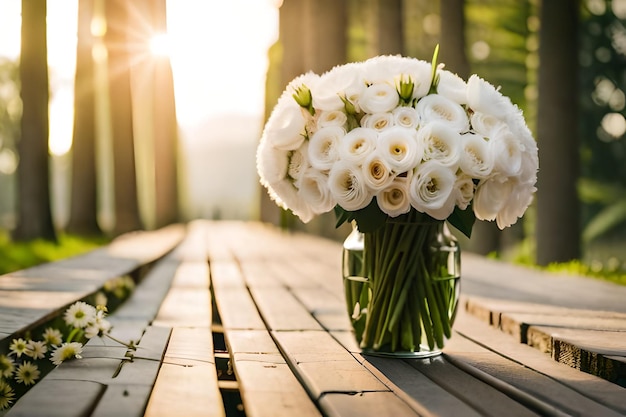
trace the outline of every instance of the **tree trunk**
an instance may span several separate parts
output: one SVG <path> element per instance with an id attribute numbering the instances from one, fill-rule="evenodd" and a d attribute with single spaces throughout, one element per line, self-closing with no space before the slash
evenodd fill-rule
<path id="1" fill-rule="evenodd" d="M 305 29 L 300 28 L 299 34 L 304 40 L 304 57 L 305 69 L 313 71 L 320 74 L 337 65 L 345 63 L 347 56 L 347 0 L 305 0 L 303 17 Z"/>
<path id="2" fill-rule="evenodd" d="M 97 221 L 98 207 L 97 203 L 96 152 L 95 103 L 94 80 L 94 66 L 92 52 L 94 41 L 91 31 L 91 23 L 94 12 L 94 0 L 79 0 L 78 7 L 78 31 L 74 99 L 74 128 L 73 135 L 70 216 L 66 231 L 81 235 L 101 235 L 102 233 Z"/>
<path id="3" fill-rule="evenodd" d="M 154 151 L 155 205 L 155 227 L 161 227 L 179 221 L 177 162 L 178 156 L 178 128 L 176 116 L 173 77 L 169 55 L 165 54 L 158 56 L 153 56 L 154 66 L 153 93 Z M 153 13 L 153 27 L 157 33 L 167 33 L 166 14 L 166 0 L 152 1 Z"/>
<path id="4" fill-rule="evenodd" d="M 375 21 L 373 33 L 374 33 L 373 48 L 374 55 L 389 55 L 404 54 L 404 49 L 403 0 L 374 0 L 372 15 Z"/>
<path id="5" fill-rule="evenodd" d="M 52 219 L 51 210 L 49 182 L 49 121 L 48 117 L 49 95 L 49 88 L 47 58 L 46 13 L 46 0 L 22 0 L 21 48 L 20 69 L 22 106 L 21 137 L 17 146 L 20 159 L 17 171 L 18 187 L 18 223 L 12 237 L 17 240 L 27 240 L 42 238 L 56 241 L 56 234 Z"/>
<path id="6" fill-rule="evenodd" d="M 441 0 L 440 5 L 441 10 L 440 15 L 441 20 L 439 62 L 445 64 L 447 69 L 457 74 L 465 80 L 470 76 L 470 68 L 466 52 L 465 19 L 465 14 L 464 10 L 465 0 Z"/>
<path id="7" fill-rule="evenodd" d="M 114 201 L 115 223 L 113 234 L 117 235 L 142 228 L 139 212 L 137 193 L 137 178 L 136 173 L 130 75 L 130 54 L 128 42 L 128 36 L 131 26 L 129 18 L 129 9 L 133 4 L 122 0 L 107 0 L 105 13 L 107 24 L 107 30 L 104 38 L 108 53 L 108 76 L 111 123 L 113 139 L 114 169 Z"/>
<path id="8" fill-rule="evenodd" d="M 538 78 L 539 95 L 538 104 L 537 130 L 540 166 L 537 185 L 537 264 L 544 265 L 553 262 L 563 262 L 580 257 L 580 246 L 579 203 L 576 186 L 579 171 L 578 104 L 577 73 L 578 63 L 577 59 L 578 45 L 577 38 L 578 2 L 569 0 L 542 1 L 540 16 L 541 20 L 539 56 L 540 62 Z"/>

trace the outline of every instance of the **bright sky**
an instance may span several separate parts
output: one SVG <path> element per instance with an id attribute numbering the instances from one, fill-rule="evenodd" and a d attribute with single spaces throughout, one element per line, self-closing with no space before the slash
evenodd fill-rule
<path id="1" fill-rule="evenodd" d="M 256 115 L 263 111 L 264 78 L 267 68 L 267 49 L 277 38 L 278 15 L 277 6 L 278 0 L 168 0 L 168 30 L 172 47 L 171 58 L 174 76 L 178 120 L 183 128 L 194 126 L 214 114 L 235 112 Z M 77 0 L 48 0 L 48 42 L 51 90 L 50 125 L 50 145 L 52 153 L 63 154 L 71 146 L 72 122 L 73 84 L 76 47 L 76 28 Z M 17 58 L 19 51 L 21 0 L 1 0 L 0 5 L 0 56 Z"/>

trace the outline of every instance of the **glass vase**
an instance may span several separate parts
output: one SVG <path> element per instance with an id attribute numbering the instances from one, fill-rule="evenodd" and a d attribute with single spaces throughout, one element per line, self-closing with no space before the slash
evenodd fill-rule
<path id="1" fill-rule="evenodd" d="M 365 354 L 401 357 L 427 357 L 440 354 L 446 340 L 450 338 L 460 293 L 460 250 L 457 240 L 449 231 L 444 221 L 439 221 L 417 212 L 413 211 L 407 215 L 391 218 L 374 232 L 362 233 L 354 226 L 351 234 L 346 238 L 343 248 L 343 280 L 347 309 L 357 341 Z"/>

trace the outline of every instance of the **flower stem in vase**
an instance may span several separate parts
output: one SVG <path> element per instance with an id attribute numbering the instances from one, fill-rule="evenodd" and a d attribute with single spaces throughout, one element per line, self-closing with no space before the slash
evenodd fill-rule
<path id="1" fill-rule="evenodd" d="M 444 223 L 412 210 L 408 215 L 387 222 L 377 230 L 364 234 L 363 269 L 370 290 L 364 326 L 357 334 L 357 339 L 366 353 L 400 355 L 410 356 L 438 351 L 451 335 L 452 322 L 458 299 L 458 248 L 455 241 L 442 238 Z"/>

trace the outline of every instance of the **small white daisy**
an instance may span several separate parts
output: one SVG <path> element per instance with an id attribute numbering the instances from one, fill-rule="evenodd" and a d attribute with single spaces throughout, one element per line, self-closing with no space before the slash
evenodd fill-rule
<path id="1" fill-rule="evenodd" d="M 42 336 L 42 337 L 46 344 L 52 346 L 56 346 L 61 345 L 62 341 L 62 334 L 58 329 L 52 328 L 47 328 L 44 332 Z"/>
<path id="2" fill-rule="evenodd" d="M 14 365 L 12 359 L 5 355 L 0 355 L 0 377 L 9 378 L 10 378 L 14 371 L 15 370 Z"/>
<path id="3" fill-rule="evenodd" d="M 56 347 L 52 354 L 50 359 L 55 365 L 59 365 L 63 362 L 75 358 L 80 359 L 82 358 L 81 354 L 83 349 L 83 344 L 76 342 L 72 342 L 68 343 L 63 343 L 60 347 Z"/>
<path id="4" fill-rule="evenodd" d="M 96 313 L 96 309 L 91 305 L 81 301 L 78 301 L 70 306 L 65 312 L 64 319 L 67 324 L 76 328 L 85 328 L 88 324 L 94 320 Z"/>
<path id="5" fill-rule="evenodd" d="M 0 378 L 0 410 L 8 408 L 14 400 L 15 394 L 11 386 Z"/>
<path id="6" fill-rule="evenodd" d="M 28 361 L 26 361 L 18 367 L 15 377 L 16 381 L 25 385 L 30 385 L 34 384 L 36 380 L 38 380 L 40 376 L 40 372 L 37 366 Z"/>
<path id="7" fill-rule="evenodd" d="M 10 351 L 11 351 L 10 354 L 15 354 L 19 359 L 23 353 L 24 354 L 25 354 L 27 347 L 27 341 L 21 338 L 17 339 L 13 339 L 13 340 L 9 347 Z"/>
<path id="8" fill-rule="evenodd" d="M 95 320 L 91 323 L 85 328 L 85 337 L 90 339 L 96 336 L 102 336 L 108 333 L 112 327 L 109 321 L 105 319 L 105 308 L 99 308 L 96 315 Z"/>
<path id="9" fill-rule="evenodd" d="M 25 354 L 34 359 L 43 359 L 48 349 L 44 341 L 34 341 L 32 340 L 27 343 L 27 348 Z"/>

